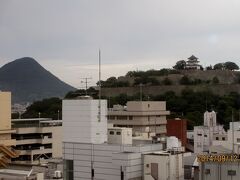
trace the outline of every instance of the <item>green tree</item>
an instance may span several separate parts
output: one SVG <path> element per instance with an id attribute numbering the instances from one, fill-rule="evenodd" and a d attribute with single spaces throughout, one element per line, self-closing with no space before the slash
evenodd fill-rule
<path id="1" fill-rule="evenodd" d="M 206 70 L 213 70 L 213 69 L 212 65 L 208 66 L 207 65 Z"/>
<path id="2" fill-rule="evenodd" d="M 226 62 L 224 63 L 225 69 L 230 70 L 239 70 L 239 67 L 236 63 L 232 62 Z"/>
<path id="3" fill-rule="evenodd" d="M 212 80 L 213 84 L 219 84 L 219 80 L 218 77 L 215 76 L 215 78 L 214 76 Z"/>
<path id="4" fill-rule="evenodd" d="M 223 70 L 224 68 L 224 63 L 218 63 L 214 65 L 213 69 L 216 70 Z"/>
<path id="5" fill-rule="evenodd" d="M 186 61 L 182 60 L 178 61 L 177 61 L 175 65 L 175 66 L 172 67 L 177 70 L 181 70 L 185 69 L 186 63 Z"/>
<path id="6" fill-rule="evenodd" d="M 33 103 L 33 104 L 28 107 L 27 108 L 26 112 L 23 114 L 22 115 L 23 118 L 34 118 L 39 117 L 39 113 L 41 113 L 41 117 L 46 118 L 58 119 L 58 112 L 61 120 L 62 102 L 62 100 L 58 98 L 50 98 L 48 99 L 44 99 L 41 101 L 37 101 Z"/>
<path id="7" fill-rule="evenodd" d="M 167 77 L 163 79 L 165 80 L 162 81 L 162 84 L 167 85 L 172 85 L 172 81 L 168 78 Z"/>
<path id="8" fill-rule="evenodd" d="M 183 85 L 190 85 L 191 83 L 191 81 L 188 76 L 184 75 L 180 80 L 180 84 Z"/>

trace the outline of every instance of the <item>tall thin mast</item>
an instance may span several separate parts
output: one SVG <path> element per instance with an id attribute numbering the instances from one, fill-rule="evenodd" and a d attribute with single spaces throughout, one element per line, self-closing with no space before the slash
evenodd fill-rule
<path id="1" fill-rule="evenodd" d="M 99 48 L 99 55 L 98 53 L 99 57 L 99 85 L 98 83 L 99 87 L 99 117 L 98 121 L 101 122 L 101 52 Z"/>

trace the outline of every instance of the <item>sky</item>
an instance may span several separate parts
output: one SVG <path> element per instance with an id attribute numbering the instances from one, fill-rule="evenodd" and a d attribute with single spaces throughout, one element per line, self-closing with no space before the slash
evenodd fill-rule
<path id="1" fill-rule="evenodd" d="M 22 57 L 32 57 L 38 61 L 42 66 L 64 81 L 77 88 L 83 88 L 82 78 L 88 77 L 92 78 L 89 85 L 95 85 L 98 78 L 98 50 L 101 49 L 102 69 L 102 79 L 104 80 L 111 76 L 120 76 L 124 75 L 131 70 L 145 70 L 152 69 L 171 68 L 179 60 L 185 60 L 193 54 L 199 58 L 200 62 L 203 66 L 213 65 L 219 62 L 232 61 L 240 65 L 240 0 L 73 0 L 69 1 L 63 0 L 43 0 L 39 1 L 25 0 L 0 0 L 0 67 L 6 63 Z"/>

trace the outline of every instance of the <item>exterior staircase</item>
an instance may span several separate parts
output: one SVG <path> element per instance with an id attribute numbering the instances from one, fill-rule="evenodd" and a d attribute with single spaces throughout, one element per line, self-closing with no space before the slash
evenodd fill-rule
<path id="1" fill-rule="evenodd" d="M 19 153 L 12 148 L 10 147 L 8 147 L 4 145 L 0 144 L 0 168 L 2 167 L 6 168 L 9 163 L 11 160 L 11 158 L 15 158 L 19 156 Z"/>

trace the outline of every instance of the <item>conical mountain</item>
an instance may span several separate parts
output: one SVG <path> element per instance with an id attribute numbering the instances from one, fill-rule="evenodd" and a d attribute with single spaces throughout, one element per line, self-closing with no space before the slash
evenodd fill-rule
<path id="1" fill-rule="evenodd" d="M 29 57 L 25 57 L 13 61 L 4 65 L 0 69 L 0 90 L 5 91 L 12 91 L 12 96 L 13 102 L 22 103 L 31 102 L 36 100 L 40 100 L 44 98 L 55 97 L 63 97 L 66 93 L 76 89 L 71 86 L 65 83 L 45 69 L 35 60 Z"/>

